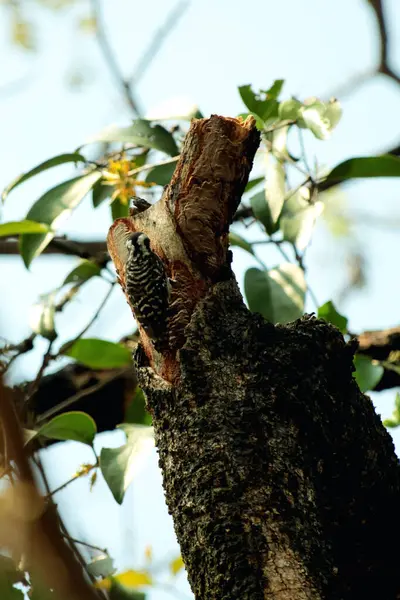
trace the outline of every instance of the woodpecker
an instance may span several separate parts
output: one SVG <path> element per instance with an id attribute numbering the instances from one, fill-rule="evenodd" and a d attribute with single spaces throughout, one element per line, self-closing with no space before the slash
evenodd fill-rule
<path id="1" fill-rule="evenodd" d="M 161 259 L 151 250 L 149 237 L 141 232 L 135 232 L 128 237 L 126 244 L 128 255 L 125 265 L 125 290 L 138 321 L 154 344 L 156 350 L 161 351 L 168 346 L 168 333 L 167 324 L 170 295 L 170 284 Z"/>

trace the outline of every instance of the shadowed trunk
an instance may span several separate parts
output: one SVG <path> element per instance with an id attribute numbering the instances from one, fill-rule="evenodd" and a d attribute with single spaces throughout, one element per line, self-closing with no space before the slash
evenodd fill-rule
<path id="1" fill-rule="evenodd" d="M 309 315 L 286 326 L 274 326 L 246 309 L 231 270 L 227 233 L 249 173 L 258 138 L 253 122 L 214 117 L 192 122 L 175 174 L 159 202 L 141 214 L 114 222 L 107 242 L 124 288 L 124 241 L 131 231 L 143 231 L 150 237 L 152 248 L 163 259 L 168 275 L 174 278 L 173 314 L 170 321 L 171 350 L 160 356 L 143 331 L 135 356 L 139 383 L 144 389 L 153 419 L 166 497 L 192 588 L 197 599 L 338 599 L 371 598 L 394 599 L 400 589 L 396 555 L 390 542 L 398 536 L 399 470 L 392 442 L 368 398 L 360 392 L 352 376 L 355 343 L 346 344 L 336 328 Z"/>

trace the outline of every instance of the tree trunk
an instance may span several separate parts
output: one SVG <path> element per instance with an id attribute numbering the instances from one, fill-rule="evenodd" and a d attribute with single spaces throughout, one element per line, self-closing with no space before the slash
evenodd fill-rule
<path id="1" fill-rule="evenodd" d="M 159 356 L 143 331 L 136 357 L 138 379 L 145 392 L 152 415 L 168 507 L 172 517 L 193 592 L 198 600 L 325 599 L 394 599 L 400 590 L 397 558 L 390 543 L 399 534 L 399 469 L 392 442 L 368 398 L 360 392 L 352 376 L 355 343 L 347 344 L 336 328 L 309 315 L 286 326 L 274 326 L 246 309 L 230 267 L 227 231 L 245 185 L 258 139 L 252 119 L 243 122 L 215 117 L 192 122 L 174 177 L 159 203 L 141 214 L 117 221 L 110 230 L 108 245 L 124 287 L 124 240 L 130 231 L 141 230 L 149 235 L 153 249 L 162 257 L 168 274 L 178 281 L 173 298 L 174 315 L 170 320 L 171 350 Z"/>

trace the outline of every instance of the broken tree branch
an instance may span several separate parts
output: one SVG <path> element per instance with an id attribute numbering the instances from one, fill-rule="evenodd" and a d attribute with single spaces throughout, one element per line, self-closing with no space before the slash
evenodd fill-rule
<path id="1" fill-rule="evenodd" d="M 346 344 L 337 329 L 323 321 L 308 316 L 285 326 L 274 326 L 246 309 L 231 270 L 227 239 L 229 227 L 243 192 L 259 138 L 252 118 L 245 121 L 213 117 L 192 122 L 175 173 L 161 200 L 140 215 L 115 221 L 108 235 L 109 250 L 124 288 L 125 240 L 131 231 L 143 231 L 149 236 L 152 248 L 163 261 L 169 276 L 176 280 L 171 301 L 178 309 L 169 322 L 170 348 L 159 355 L 143 330 L 135 357 L 139 383 L 145 391 L 154 426 L 167 501 L 192 589 L 197 599 L 245 598 L 254 600 L 293 598 L 303 599 L 380 597 L 393 598 L 400 589 L 400 576 L 390 540 L 400 532 L 397 516 L 400 497 L 400 473 L 391 438 L 375 413 L 371 401 L 360 392 L 353 378 L 353 357 L 357 343 Z"/>

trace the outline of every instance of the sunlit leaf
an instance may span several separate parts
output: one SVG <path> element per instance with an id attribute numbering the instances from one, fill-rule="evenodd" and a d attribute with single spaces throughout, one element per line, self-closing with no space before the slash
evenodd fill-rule
<path id="1" fill-rule="evenodd" d="M 78 162 L 85 162 L 86 160 L 80 153 L 67 153 L 65 154 L 58 155 L 44 162 L 27 172 L 14 179 L 5 189 L 2 194 L 2 200 L 4 201 L 9 193 L 23 182 L 36 175 L 46 170 L 59 165 L 71 162 L 77 163 Z"/>
<path id="2" fill-rule="evenodd" d="M 336 98 L 331 98 L 326 106 L 326 110 L 324 115 L 329 121 L 331 130 L 336 127 L 340 120 L 342 116 L 343 111 L 340 103 Z"/>
<path id="3" fill-rule="evenodd" d="M 233 232 L 229 232 L 229 241 L 230 245 L 239 247 L 248 252 L 254 255 L 253 249 L 251 244 L 246 240 L 237 234 Z"/>
<path id="4" fill-rule="evenodd" d="M 93 171 L 90 173 L 64 182 L 49 190 L 32 206 L 27 215 L 27 219 L 44 223 L 51 226 L 54 231 L 64 222 L 92 188 L 95 183 L 100 179 L 101 175 L 100 171 Z M 46 234 L 33 234 L 28 236 L 24 235 L 20 237 L 20 251 L 26 266 L 28 267 L 34 258 L 40 254 L 48 244 L 54 236 L 54 232 Z"/>
<path id="5" fill-rule="evenodd" d="M 132 361 L 131 353 L 124 345 L 101 339 L 93 338 L 79 339 L 66 349 L 65 354 L 79 362 L 93 369 L 111 369 L 118 368 L 130 365 Z"/>
<path id="6" fill-rule="evenodd" d="M 21 234 L 40 233 L 47 233 L 49 230 L 49 226 L 45 224 L 29 220 L 24 220 L 20 221 L 13 221 L 0 224 L 0 237 L 17 235 Z"/>
<path id="7" fill-rule="evenodd" d="M 344 316 L 339 313 L 331 300 L 324 304 L 318 308 L 318 317 L 322 318 L 328 322 L 334 324 L 344 335 L 347 331 L 347 327 L 348 319 Z"/>
<path id="8" fill-rule="evenodd" d="M 289 159 L 289 155 L 287 149 L 287 139 L 289 127 L 288 126 L 284 127 L 282 126 L 266 134 L 266 138 L 270 144 L 270 152 L 275 156 L 281 161 Z"/>
<path id="9" fill-rule="evenodd" d="M 324 207 L 323 203 L 318 201 L 310 204 L 310 191 L 307 187 L 302 187 L 285 202 L 280 221 L 280 227 L 282 231 L 284 239 L 294 244 L 298 250 L 302 251 L 309 245 L 317 218 L 322 212 Z"/>
<path id="10" fill-rule="evenodd" d="M 265 192 L 266 200 L 270 209 L 271 218 L 273 227 L 277 222 L 283 206 L 286 189 L 284 168 L 281 162 L 274 160 L 270 154 L 267 154 L 266 159 L 266 173 Z"/>
<path id="11" fill-rule="evenodd" d="M 127 443 L 119 448 L 102 448 L 100 458 L 100 465 L 102 473 L 116 501 L 120 504 L 122 503 L 126 490 L 138 472 L 142 467 L 154 445 L 153 427 L 137 425 L 124 424 L 120 426 L 127 435 Z"/>
<path id="12" fill-rule="evenodd" d="M 110 556 L 102 555 L 97 557 L 88 564 L 86 566 L 87 569 L 92 576 L 96 577 L 100 577 L 104 578 L 112 575 L 116 572 L 116 568 L 114 567 L 113 560 Z"/>
<path id="13" fill-rule="evenodd" d="M 248 181 L 248 182 L 245 188 L 244 193 L 246 193 L 248 192 L 258 185 L 264 181 L 264 177 L 253 178 L 255 179 Z"/>
<path id="14" fill-rule="evenodd" d="M 400 157 L 389 155 L 383 155 L 372 157 L 358 157 L 347 160 L 336 166 L 328 175 L 327 181 L 339 181 L 357 178 L 400 177 Z"/>
<path id="15" fill-rule="evenodd" d="M 279 104 L 278 113 L 280 120 L 297 120 L 299 110 L 302 106 L 301 102 L 297 100 L 293 99 L 288 100 L 284 101 Z"/>
<path id="16" fill-rule="evenodd" d="M 80 262 L 78 266 L 73 269 L 67 276 L 62 284 L 65 285 L 71 283 L 75 284 L 80 283 L 86 281 L 92 277 L 100 275 L 101 271 L 100 266 L 92 261 L 84 259 Z"/>
<path id="17" fill-rule="evenodd" d="M 316 98 L 310 98 L 304 102 L 303 106 L 299 109 L 297 119 L 297 124 L 301 127 L 310 129 L 315 136 L 316 137 L 323 140 L 329 138 L 332 131 L 339 121 L 342 113 L 342 110 L 340 104 L 336 99 L 332 99 L 327 103 L 321 101 Z"/>
<path id="18" fill-rule="evenodd" d="M 31 306 L 29 314 L 29 324 L 33 331 L 50 341 L 54 340 L 57 336 L 55 328 L 55 292 L 51 292 L 51 293 L 40 296 L 40 301 Z"/>
<path id="19" fill-rule="evenodd" d="M 46 423 L 38 430 L 37 435 L 46 437 L 51 439 L 62 440 L 71 440 L 81 442 L 91 446 L 97 431 L 96 424 L 92 417 L 83 412 L 77 411 L 71 411 L 57 416 Z"/>
<path id="20" fill-rule="evenodd" d="M 137 120 L 127 127 L 121 127 L 113 125 L 107 128 L 92 138 L 88 143 L 99 141 L 108 142 L 130 143 L 142 147 L 155 149 L 164 152 L 169 155 L 174 156 L 179 153 L 176 143 L 171 133 L 166 130 L 165 128 L 158 124 L 153 126 L 150 121 L 144 120 Z"/>
<path id="21" fill-rule="evenodd" d="M 330 122 L 325 116 L 325 107 L 322 102 L 309 107 L 303 107 L 301 114 L 301 121 L 314 135 L 317 139 L 325 140 L 330 137 Z"/>
<path id="22" fill-rule="evenodd" d="M 184 569 L 184 564 L 183 560 L 181 556 L 178 556 L 170 562 L 170 569 L 173 575 L 177 575 L 177 573 Z"/>
<path id="23" fill-rule="evenodd" d="M 163 186 L 168 185 L 171 179 L 175 169 L 177 163 L 177 159 L 174 161 L 158 165 L 149 170 L 146 176 L 146 181 L 150 183 L 154 183 L 158 185 Z"/>
<path id="24" fill-rule="evenodd" d="M 285 263 L 275 268 L 268 271 L 263 271 L 256 268 L 252 268 L 246 271 L 245 278 L 245 288 L 246 298 L 250 309 L 254 312 L 258 312 L 267 320 L 273 323 L 287 323 L 298 318 L 303 314 L 306 289 L 306 284 L 303 270 L 296 265 L 289 263 Z"/>
<path id="25" fill-rule="evenodd" d="M 357 353 L 354 358 L 354 362 L 356 369 L 355 373 L 353 375 L 361 391 L 365 392 L 369 390 L 373 390 L 380 380 L 384 372 L 384 369 L 381 365 L 373 364 L 369 357 Z"/>

